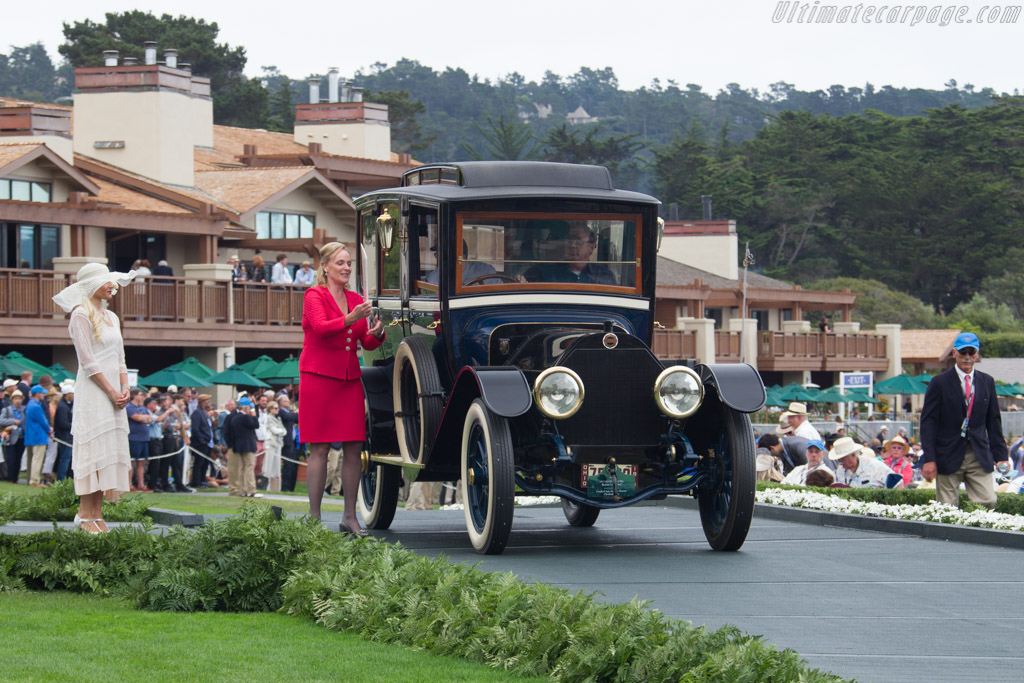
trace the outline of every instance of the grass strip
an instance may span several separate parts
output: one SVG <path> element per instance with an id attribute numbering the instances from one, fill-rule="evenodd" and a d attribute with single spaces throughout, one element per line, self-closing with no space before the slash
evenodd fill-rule
<path id="1" fill-rule="evenodd" d="M 6 593 L 0 603 L 0 632 L 15 633 L 29 647 L 19 648 L 17 656 L 5 657 L 3 680 L 66 681 L 134 680 L 161 681 L 323 681 L 356 680 L 421 681 L 433 680 L 470 681 L 523 680 L 480 664 L 453 657 L 439 657 L 401 647 L 372 643 L 348 634 L 327 631 L 307 620 L 283 614 L 204 613 L 200 614 L 162 613 L 135 610 L 123 600 L 63 592 L 39 593 Z"/>
<path id="2" fill-rule="evenodd" d="M 520 675 L 548 675 L 560 680 L 671 681 L 830 681 L 836 678 L 807 667 L 793 650 L 779 650 L 730 626 L 713 631 L 664 616 L 641 601 L 612 605 L 597 601 L 593 595 L 522 582 L 512 574 L 489 573 L 438 558 L 422 558 L 401 547 L 372 539 L 354 540 L 326 530 L 318 522 L 290 519 L 276 521 L 267 504 L 248 504 L 238 515 L 189 531 L 179 528 L 159 536 L 131 527 L 96 536 L 62 530 L 22 536 L 0 536 L 0 589 L 55 589 L 123 595 L 142 608 L 159 611 L 285 612 L 308 617 L 328 628 L 353 633 L 370 640 L 408 646 L 440 655 L 456 656 Z"/>

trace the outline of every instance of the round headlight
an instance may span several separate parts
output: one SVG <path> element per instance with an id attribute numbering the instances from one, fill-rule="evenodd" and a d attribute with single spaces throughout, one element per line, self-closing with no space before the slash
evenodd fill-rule
<path id="1" fill-rule="evenodd" d="M 584 389 L 582 381 L 577 374 L 570 369 L 556 366 L 546 369 L 537 377 L 534 387 L 534 399 L 539 410 L 546 416 L 553 419 L 564 419 L 572 416 L 577 412 L 582 404 L 584 396 Z"/>
<path id="2" fill-rule="evenodd" d="M 672 366 L 661 372 L 656 381 L 654 388 L 654 398 L 660 410 L 667 416 L 678 419 L 689 417 L 700 407 L 704 394 L 704 389 L 699 377 L 696 372 L 685 366 Z"/>

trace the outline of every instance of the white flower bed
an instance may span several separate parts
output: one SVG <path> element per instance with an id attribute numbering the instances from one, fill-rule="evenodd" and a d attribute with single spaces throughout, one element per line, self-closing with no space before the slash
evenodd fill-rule
<path id="1" fill-rule="evenodd" d="M 757 502 L 802 508 L 888 518 L 935 522 L 965 526 L 1017 531 L 1024 531 L 1024 517 L 985 510 L 967 512 L 934 501 L 925 506 L 903 505 L 888 505 L 879 503 L 850 500 L 809 491 L 776 489 L 772 488 L 756 492 Z"/>
<path id="2" fill-rule="evenodd" d="M 525 506 L 545 504 L 561 503 L 561 497 L 555 496 L 516 496 L 514 500 L 515 505 L 520 506 Z M 443 510 L 463 510 L 465 505 L 456 503 L 439 507 Z"/>

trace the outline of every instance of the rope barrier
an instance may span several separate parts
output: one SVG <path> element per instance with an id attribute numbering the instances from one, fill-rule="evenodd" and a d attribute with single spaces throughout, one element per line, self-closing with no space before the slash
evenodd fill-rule
<path id="1" fill-rule="evenodd" d="M 149 456 L 149 460 L 156 460 L 174 456 L 189 451 L 204 458 L 212 463 L 217 464 L 217 460 L 212 458 L 193 448 L 189 445 L 184 445 L 179 449 L 172 452 L 154 456 Z M 297 460 L 281 455 L 281 459 L 290 462 L 303 466 L 307 466 L 307 462 Z M 70 447 L 74 445 L 54 437 L 54 441 L 58 444 Z M 254 457 L 267 453 L 265 448 L 254 453 Z"/>

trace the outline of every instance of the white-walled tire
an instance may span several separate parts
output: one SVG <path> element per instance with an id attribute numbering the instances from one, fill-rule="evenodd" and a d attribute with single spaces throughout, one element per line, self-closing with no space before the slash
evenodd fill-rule
<path id="1" fill-rule="evenodd" d="M 421 337 L 406 337 L 399 345 L 395 355 L 393 389 L 396 435 L 402 455 L 411 462 L 426 464 L 443 412 L 443 392 L 435 359 L 426 340 Z"/>
<path id="2" fill-rule="evenodd" d="M 469 408 L 465 418 L 461 452 L 461 477 L 459 483 L 462 492 L 467 530 L 473 547 L 479 554 L 500 554 L 504 549 L 510 535 L 514 510 L 514 468 L 512 442 L 507 420 L 492 413 L 481 399 L 476 399 Z"/>
<path id="3" fill-rule="evenodd" d="M 398 466 L 382 465 L 377 465 L 368 472 L 363 472 L 361 476 L 358 497 L 361 509 L 361 516 L 364 524 L 367 528 L 379 530 L 388 529 L 394 518 L 397 506 L 401 477 L 401 470 Z"/>

